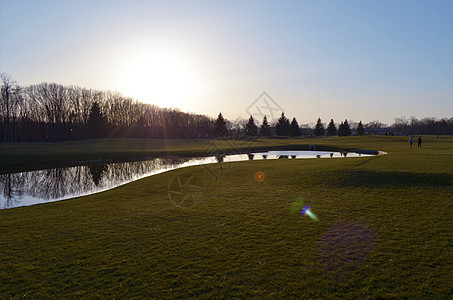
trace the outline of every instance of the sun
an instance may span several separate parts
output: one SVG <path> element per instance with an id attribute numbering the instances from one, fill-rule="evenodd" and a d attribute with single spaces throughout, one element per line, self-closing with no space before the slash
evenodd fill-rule
<path id="1" fill-rule="evenodd" d="M 190 65 L 190 60 L 186 59 L 179 55 L 162 51 L 150 51 L 146 53 L 136 54 L 129 58 L 123 69 L 122 91 L 124 95 L 132 97 L 142 102 L 153 104 L 163 107 L 171 107 L 175 108 L 186 109 L 190 107 L 190 102 L 194 100 L 195 95 L 200 86 L 200 82 L 193 66 Z"/>

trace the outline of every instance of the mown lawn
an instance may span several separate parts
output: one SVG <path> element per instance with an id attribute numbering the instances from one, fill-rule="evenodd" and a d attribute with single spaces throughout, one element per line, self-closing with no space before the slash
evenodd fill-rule
<path id="1" fill-rule="evenodd" d="M 317 143 L 339 148 L 379 149 L 389 154 L 385 156 L 337 159 L 285 160 L 251 161 L 201 167 L 190 167 L 146 178 L 99 194 L 64 201 L 0 211 L 0 298 L 281 298 L 429 298 L 447 299 L 453 297 L 453 221 L 453 137 L 425 137 L 423 149 L 409 148 L 406 138 L 394 137 L 346 138 L 320 139 Z M 195 206 L 190 198 L 182 203 L 175 200 L 175 179 L 183 183 L 192 176 L 197 202 Z M 315 221 L 298 213 L 307 204 L 320 220 Z M 261 182 L 253 180 L 257 171 L 265 172 L 265 180 Z M 186 186 L 179 192 L 191 194 L 191 186 Z"/>

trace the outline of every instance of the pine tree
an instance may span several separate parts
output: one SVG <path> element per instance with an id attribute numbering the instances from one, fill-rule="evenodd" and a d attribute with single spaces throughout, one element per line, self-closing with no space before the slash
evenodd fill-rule
<path id="1" fill-rule="evenodd" d="M 351 134 L 350 126 L 349 125 L 346 119 L 345 121 L 340 124 L 338 131 L 338 135 L 341 136 L 350 136 Z"/>
<path id="2" fill-rule="evenodd" d="M 219 113 L 218 117 L 215 122 L 214 127 L 214 132 L 216 136 L 222 137 L 227 134 L 227 130 L 225 118 L 224 120 L 222 113 Z"/>
<path id="3" fill-rule="evenodd" d="M 349 124 L 347 120 L 345 118 L 344 125 L 345 136 L 351 136 L 352 132 L 351 134 L 351 129 Z"/>
<path id="4" fill-rule="evenodd" d="M 297 118 L 293 118 L 293 119 L 290 125 L 291 136 L 293 137 L 300 136 L 301 134 L 300 128 L 298 123 L 296 119 Z"/>
<path id="5" fill-rule="evenodd" d="M 316 123 L 314 131 L 316 136 L 323 136 L 325 133 L 325 129 L 323 124 L 322 123 L 320 118 L 318 118 L 317 123 Z"/>
<path id="6" fill-rule="evenodd" d="M 285 116 L 283 112 L 280 118 L 278 120 L 276 126 L 276 131 L 277 135 L 282 136 L 288 136 L 290 133 L 290 123 L 289 121 Z"/>
<path id="7" fill-rule="evenodd" d="M 251 115 L 245 129 L 245 134 L 249 136 L 257 136 L 258 132 L 258 128 L 252 116 Z"/>
<path id="8" fill-rule="evenodd" d="M 261 127 L 260 128 L 260 135 L 263 136 L 269 136 L 271 135 L 271 131 L 270 126 L 267 120 L 267 118 L 268 117 L 264 116 Z"/>
<path id="9" fill-rule="evenodd" d="M 331 119 L 330 124 L 329 122 L 328 127 L 326 133 L 327 136 L 333 136 L 337 134 L 337 130 L 333 119 Z"/>
<path id="10" fill-rule="evenodd" d="M 359 121 L 357 128 L 357 135 L 365 135 L 365 132 L 364 127 L 362 123 L 362 121 Z"/>
<path id="11" fill-rule="evenodd" d="M 101 138 L 105 136 L 106 129 L 107 125 L 107 119 L 103 114 L 100 109 L 99 105 L 97 101 L 95 101 L 92 106 L 89 116 L 88 123 L 88 129 L 90 138 Z"/>
<path id="12" fill-rule="evenodd" d="M 338 136 L 344 136 L 344 124 L 342 121 L 339 125 L 338 130 Z"/>

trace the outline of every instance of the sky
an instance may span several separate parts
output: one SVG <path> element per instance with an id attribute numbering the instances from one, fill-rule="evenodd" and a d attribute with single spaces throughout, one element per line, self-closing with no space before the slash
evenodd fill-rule
<path id="1" fill-rule="evenodd" d="M 101 90 L 113 90 L 143 102 L 216 117 L 220 111 L 229 120 L 245 118 L 252 114 L 260 123 L 265 113 L 272 121 L 283 111 L 288 118 L 296 118 L 300 124 L 315 122 L 320 117 L 325 124 L 331 119 L 338 123 L 343 120 L 368 122 L 376 120 L 391 125 L 396 117 L 453 117 L 453 1 L 384 0 L 350 1 L 301 0 L 297 1 L 114 1 L 52 1 L 0 0 L 0 72 L 9 74 L 22 86 L 44 82 L 52 82 Z"/>

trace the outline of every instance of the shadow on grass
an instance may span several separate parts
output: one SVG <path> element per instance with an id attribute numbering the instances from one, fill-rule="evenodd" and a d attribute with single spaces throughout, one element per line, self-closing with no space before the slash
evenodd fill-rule
<path id="1" fill-rule="evenodd" d="M 453 175 L 442 173 L 421 173 L 399 172 L 383 172 L 359 170 L 346 171 L 345 173 L 337 174 L 338 181 L 337 182 L 339 187 L 381 187 L 394 186 L 417 187 L 440 187 L 453 186 Z"/>
<path id="2" fill-rule="evenodd" d="M 341 222 L 328 229 L 318 241 L 318 252 L 323 268 L 328 272 L 333 275 L 336 281 L 344 280 L 363 264 L 369 253 L 373 250 L 377 235 L 371 228 L 361 223 L 349 222 Z"/>

